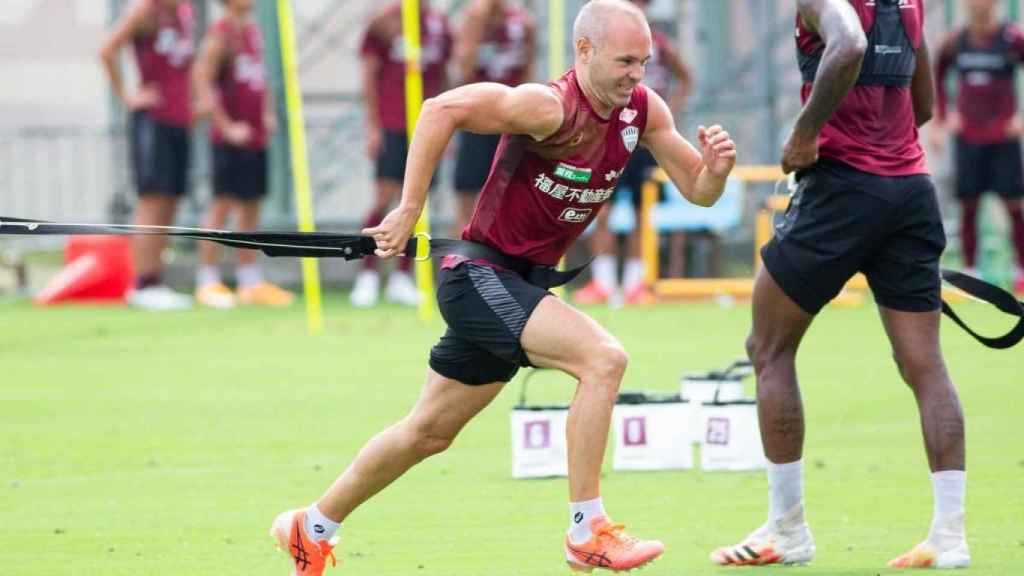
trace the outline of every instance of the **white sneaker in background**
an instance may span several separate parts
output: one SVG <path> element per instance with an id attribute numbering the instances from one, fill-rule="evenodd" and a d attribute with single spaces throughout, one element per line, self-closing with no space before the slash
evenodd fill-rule
<path id="1" fill-rule="evenodd" d="M 128 304 L 137 308 L 153 311 L 173 311 L 190 309 L 193 305 L 192 300 L 189 296 L 174 291 L 167 286 L 161 284 L 131 291 L 126 298 Z"/>
<path id="2" fill-rule="evenodd" d="M 389 277 L 387 286 L 385 292 L 385 296 L 388 301 L 402 305 L 409 306 L 417 306 L 420 301 L 420 296 L 415 283 L 412 277 L 409 273 L 394 271 Z"/>
<path id="3" fill-rule="evenodd" d="M 794 507 L 794 510 L 775 521 L 769 521 L 752 533 L 739 544 L 717 549 L 711 555 L 711 560 L 718 565 L 762 565 L 771 564 L 794 565 L 805 565 L 813 559 L 816 549 L 813 537 L 807 524 L 804 520 L 802 507 Z"/>
<path id="4" fill-rule="evenodd" d="M 353 306 L 359 308 L 368 308 L 376 305 L 379 297 L 379 286 L 380 282 L 378 273 L 373 270 L 363 270 L 357 275 L 353 289 L 350 295 L 350 301 Z"/>

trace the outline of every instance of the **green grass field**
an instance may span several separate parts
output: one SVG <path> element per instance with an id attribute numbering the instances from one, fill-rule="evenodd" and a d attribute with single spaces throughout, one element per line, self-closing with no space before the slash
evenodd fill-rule
<path id="1" fill-rule="evenodd" d="M 285 575 L 290 561 L 274 549 L 266 531 L 276 512 L 314 501 L 370 435 L 407 412 L 422 385 L 428 351 L 443 327 L 420 325 L 414 312 L 396 309 L 352 310 L 338 296 L 328 302 L 326 335 L 308 336 L 302 310 L 199 311 L 161 315 L 102 308 L 37 309 L 25 303 L 0 302 L 0 575 Z M 925 536 L 931 516 L 931 491 L 914 402 L 908 389 L 900 382 L 873 307 L 826 310 L 809 333 L 799 360 L 807 415 L 807 502 L 819 552 L 814 564 L 793 571 L 802 576 L 888 574 L 884 563 Z M 565 573 L 560 541 L 567 522 L 567 485 L 564 479 L 519 481 L 510 479 L 509 411 L 519 393 L 518 380 L 468 428 L 449 452 L 428 461 L 351 516 L 343 527 L 337 575 L 545 575 Z M 1024 574 L 1024 446 L 1018 401 L 1024 403 L 1024 351 L 986 351 L 948 322 L 944 324 L 944 347 L 965 406 L 968 429 L 968 531 L 974 562 L 970 574 Z M 738 540 L 764 519 L 767 489 L 763 473 L 618 473 L 607 467 L 602 492 L 610 513 L 640 535 L 664 539 L 668 552 L 646 575 L 733 574 L 746 569 L 715 569 L 706 558 L 712 548 Z M 722 367 L 740 356 L 750 316 L 747 306 L 667 305 L 648 309 L 590 309 L 629 349 L 632 360 L 623 388 L 674 391 L 681 373 Z M 545 376 L 530 394 L 536 400 L 568 400 L 573 388 L 569 379 Z M 965 314 L 993 333 L 1009 322 L 981 305 L 966 304 Z M 758 574 L 783 573 L 781 569 L 758 569 Z"/>

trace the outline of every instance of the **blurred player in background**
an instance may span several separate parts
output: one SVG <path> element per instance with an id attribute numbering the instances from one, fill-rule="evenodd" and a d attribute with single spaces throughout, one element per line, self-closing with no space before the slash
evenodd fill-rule
<path id="1" fill-rule="evenodd" d="M 530 80 L 536 52 L 536 26 L 534 20 L 521 5 L 511 0 L 471 0 L 464 9 L 455 43 L 454 58 L 463 83 L 496 82 L 513 87 Z M 453 237 L 458 237 L 470 220 L 478 194 L 488 176 L 500 136 L 460 132 L 455 172 L 456 214 Z"/>
<path id="2" fill-rule="evenodd" d="M 194 53 L 194 16 L 191 2 L 184 0 L 137 0 L 128 7 L 103 42 L 101 58 L 114 93 L 131 113 L 129 145 L 138 199 L 133 222 L 138 225 L 168 226 L 173 223 L 178 202 L 186 192 L 190 157 L 190 128 L 192 121 L 190 106 L 189 71 Z M 191 307 L 191 298 L 173 291 L 162 282 L 162 254 L 168 242 L 165 236 L 134 236 L 132 240 L 136 278 L 135 288 L 128 295 L 129 304 L 149 310 L 173 310 Z M 139 70 L 139 86 L 134 92 L 125 87 L 119 65 L 120 51 L 131 43 Z"/>
<path id="3" fill-rule="evenodd" d="M 640 245 L 640 213 L 643 185 L 649 178 L 657 163 L 650 151 L 641 145 L 632 156 L 616 188 L 616 196 L 628 188 L 632 194 L 632 202 L 636 216 L 634 229 L 626 237 L 626 252 L 621 288 L 626 304 L 642 304 L 652 299 L 645 281 Z M 683 110 L 692 89 L 692 77 L 689 69 L 675 47 L 671 38 L 652 25 L 653 54 L 647 65 L 644 83 L 665 99 L 674 115 Z M 599 304 L 607 302 L 620 288 L 617 278 L 617 242 L 609 228 L 609 219 L 614 199 L 599 215 L 590 240 L 591 251 L 595 257 L 592 266 L 592 280 L 573 295 L 578 304 Z M 642 9 L 647 10 L 649 0 L 632 0 Z"/>
<path id="4" fill-rule="evenodd" d="M 406 52 L 402 28 L 401 2 L 391 2 L 377 12 L 366 29 L 360 50 L 366 119 L 366 139 L 367 153 L 376 163 L 376 192 L 372 206 L 363 223 L 368 227 L 379 224 L 393 201 L 400 196 L 408 151 L 405 96 Z M 429 0 L 420 0 L 421 69 L 423 78 L 423 98 L 439 95 L 446 83 L 446 67 L 452 51 L 452 39 L 447 18 L 440 12 L 431 8 Z M 389 277 L 384 296 L 390 301 L 405 305 L 416 305 L 420 299 L 411 272 L 410 258 L 401 258 L 397 268 Z M 378 301 L 380 283 L 376 257 L 368 257 L 363 260 L 363 270 L 357 275 L 350 302 L 357 307 L 373 307 Z"/>
<path id="5" fill-rule="evenodd" d="M 999 194 L 1009 215 L 1017 261 L 1014 278 L 1016 291 L 1024 294 L 1024 169 L 1022 165 L 1021 135 L 1024 130 L 1024 122 L 1018 110 L 1015 76 L 1016 69 L 1024 62 L 1024 33 L 1013 23 L 997 21 L 995 0 L 965 0 L 969 20 L 966 25 L 950 33 L 939 50 L 936 65 L 936 81 L 938 89 L 937 117 L 932 128 L 933 145 L 940 150 L 948 133 L 955 139 L 956 196 L 961 206 L 961 249 L 964 267 L 969 274 L 977 275 L 978 230 L 977 224 L 980 195 L 988 190 Z M 958 78 L 958 92 L 956 112 L 948 112 L 945 78 L 950 71 L 956 71 Z"/>
<path id="6" fill-rule="evenodd" d="M 256 230 L 260 220 L 260 204 L 267 192 L 267 152 L 270 138 L 276 127 L 276 119 L 267 90 L 262 34 L 253 17 L 254 0 L 220 0 L 225 7 L 225 15 L 210 27 L 193 71 L 193 85 L 197 100 L 197 116 L 209 119 L 212 125 L 213 157 L 213 199 L 203 227 L 223 230 L 232 211 L 237 217 L 236 231 L 246 232 Z M 286 307 L 294 301 L 293 295 L 266 281 L 259 262 L 259 252 L 252 250 L 238 250 L 237 295 L 222 282 L 218 265 L 219 247 L 213 242 L 199 242 L 200 267 L 197 272 L 196 300 L 202 305 L 218 308 L 232 308 L 238 303 Z"/>

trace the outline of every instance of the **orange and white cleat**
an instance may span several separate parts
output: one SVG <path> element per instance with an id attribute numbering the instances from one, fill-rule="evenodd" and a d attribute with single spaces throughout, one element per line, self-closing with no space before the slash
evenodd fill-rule
<path id="1" fill-rule="evenodd" d="M 1014 290 L 1016 294 L 1020 296 L 1024 296 L 1024 277 L 1018 277 L 1015 282 L 1014 286 Z"/>
<path id="2" fill-rule="evenodd" d="M 894 568 L 930 568 L 945 569 L 966 568 L 970 566 L 970 556 L 966 541 L 960 540 L 958 544 L 946 550 L 940 550 L 928 541 L 922 542 L 906 553 L 890 561 L 887 566 Z"/>
<path id="3" fill-rule="evenodd" d="M 575 303 L 583 305 L 596 305 L 606 303 L 612 295 L 610 291 L 605 288 L 595 280 L 591 280 L 582 288 L 573 294 L 573 299 Z"/>
<path id="4" fill-rule="evenodd" d="M 793 530 L 783 533 L 771 530 L 768 523 L 737 545 L 720 548 L 711 553 L 710 558 L 716 564 L 726 566 L 757 566 L 774 564 L 791 565 L 805 565 L 813 559 L 815 552 L 814 540 L 806 523 Z"/>
<path id="5" fill-rule="evenodd" d="M 297 509 L 281 513 L 276 517 L 271 526 L 270 534 L 277 541 L 278 547 L 290 554 L 295 566 L 292 576 L 321 576 L 326 568 L 326 562 L 329 558 L 332 567 L 336 566 L 336 560 L 333 551 L 338 539 L 333 537 L 330 541 L 314 541 L 306 534 L 304 526 L 306 509 Z"/>
<path id="6" fill-rule="evenodd" d="M 203 306 L 220 309 L 224 309 L 235 308 L 237 301 L 235 294 L 225 284 L 218 282 L 214 282 L 198 287 L 195 293 L 195 298 L 198 303 Z"/>
<path id="7" fill-rule="evenodd" d="M 269 282 L 264 282 L 253 286 L 240 287 L 238 291 L 238 298 L 243 304 L 250 305 L 277 307 L 285 307 L 289 306 L 294 302 L 295 298 L 293 294 Z"/>
<path id="8" fill-rule="evenodd" d="M 625 301 L 627 305 L 634 306 L 639 306 L 652 304 L 657 301 L 655 294 L 651 291 L 645 283 L 638 283 L 625 290 Z"/>
<path id="9" fill-rule="evenodd" d="M 613 524 L 604 515 L 591 519 L 592 538 L 583 543 L 573 544 L 566 535 L 564 547 L 566 559 L 571 570 L 579 572 L 592 572 L 596 567 L 616 572 L 632 570 L 649 564 L 663 553 L 664 549 L 662 542 L 654 540 L 642 540 L 626 535 L 623 524 Z"/>

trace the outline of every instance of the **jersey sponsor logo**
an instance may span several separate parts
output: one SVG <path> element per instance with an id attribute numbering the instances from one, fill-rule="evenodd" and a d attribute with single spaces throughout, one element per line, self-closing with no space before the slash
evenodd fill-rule
<path id="1" fill-rule="evenodd" d="M 630 123 L 638 116 L 638 111 L 634 109 L 626 108 L 621 111 L 619 118 L 621 122 Z"/>
<path id="2" fill-rule="evenodd" d="M 911 10 L 915 9 L 915 7 L 912 0 L 899 0 L 899 9 L 904 10 Z"/>
<path id="3" fill-rule="evenodd" d="M 159 30 L 154 45 L 155 52 L 166 57 L 168 62 L 175 68 L 180 68 L 187 64 L 193 55 L 194 51 L 192 39 L 190 34 L 181 34 L 174 28 L 166 27 Z"/>
<path id="4" fill-rule="evenodd" d="M 570 207 L 563 210 L 558 220 L 573 223 L 581 223 L 587 220 L 587 219 L 592 213 L 593 209 L 583 209 Z"/>
<path id="5" fill-rule="evenodd" d="M 555 169 L 554 176 L 575 182 L 585 183 L 590 181 L 592 173 L 591 168 L 582 168 L 563 163 L 559 163 Z"/>
<path id="6" fill-rule="evenodd" d="M 613 169 L 607 173 L 604 177 L 609 182 L 613 181 L 617 178 L 622 174 L 623 170 L 617 171 Z"/>
<path id="7" fill-rule="evenodd" d="M 628 126 L 622 130 L 621 135 L 625 146 L 629 152 L 633 152 L 639 140 L 639 128 L 632 126 Z"/>
<path id="8" fill-rule="evenodd" d="M 902 54 L 902 46 L 894 46 L 877 44 L 875 47 L 875 53 L 881 55 L 887 55 Z"/>
<path id="9" fill-rule="evenodd" d="M 534 187 L 541 192 L 557 200 L 567 200 L 573 202 L 585 204 L 597 204 L 605 202 L 614 193 L 614 188 L 600 188 L 596 189 L 588 188 L 584 189 L 576 188 L 572 188 L 566 185 L 558 183 L 554 180 L 545 174 L 541 174 L 534 179 Z"/>
<path id="10" fill-rule="evenodd" d="M 254 57 L 248 54 L 240 54 L 235 60 L 234 73 L 236 82 L 249 86 L 254 92 L 263 89 L 265 85 L 265 75 L 263 63 L 259 57 Z"/>

